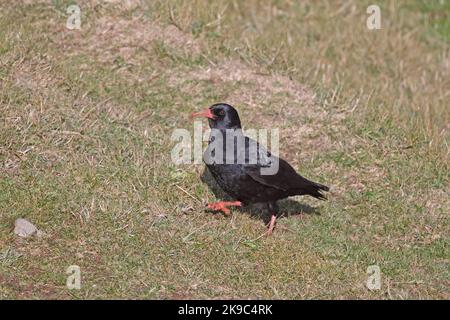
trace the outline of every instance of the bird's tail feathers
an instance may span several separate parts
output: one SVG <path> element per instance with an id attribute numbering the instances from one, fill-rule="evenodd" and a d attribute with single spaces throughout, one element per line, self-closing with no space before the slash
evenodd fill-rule
<path id="1" fill-rule="evenodd" d="M 321 184 L 310 181 L 312 182 L 302 190 L 304 195 L 305 194 L 306 194 L 318 199 L 323 200 L 327 200 L 326 196 L 321 192 L 325 191 L 325 192 L 329 191 L 329 187 L 326 186 Z"/>

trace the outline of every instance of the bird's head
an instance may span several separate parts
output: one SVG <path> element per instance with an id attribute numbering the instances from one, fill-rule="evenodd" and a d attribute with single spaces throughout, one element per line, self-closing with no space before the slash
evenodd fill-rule
<path id="1" fill-rule="evenodd" d="M 192 114 L 191 117 L 204 117 L 208 118 L 209 125 L 211 129 L 241 129 L 241 124 L 238 113 L 235 108 L 225 103 L 217 103 L 202 111 L 198 112 Z"/>

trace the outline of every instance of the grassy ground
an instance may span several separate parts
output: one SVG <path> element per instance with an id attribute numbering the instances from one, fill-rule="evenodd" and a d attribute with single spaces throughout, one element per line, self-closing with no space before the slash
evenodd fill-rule
<path id="1" fill-rule="evenodd" d="M 82 11 L 81 30 L 66 29 L 66 7 L 76 1 L 0 1 L 0 298 L 374 298 L 379 299 L 450 298 L 449 239 L 450 223 L 448 137 L 450 118 L 449 1 L 377 1 L 381 8 L 382 30 L 369 31 L 366 27 L 366 7 L 374 1 L 194 1 L 78 1 Z M 259 237 L 266 227 L 246 209 L 229 218 L 204 212 L 204 203 L 216 198 L 200 179 L 204 166 L 190 165 L 176 166 L 170 161 L 171 135 L 175 128 L 193 129 L 187 114 L 221 100 L 236 105 L 247 128 L 280 127 L 281 143 L 280 154 L 306 176 L 332 187 L 328 203 L 299 197 L 281 204 L 284 211 L 292 214 L 280 219 L 273 237 Z M 12 234 L 14 220 L 23 216 L 45 233 L 42 238 L 22 239 Z M 80 265 L 82 277 L 82 290 L 69 290 L 65 287 L 67 266 Z M 366 287 L 366 268 L 377 264 L 381 270 L 382 289 L 370 292 Z"/>

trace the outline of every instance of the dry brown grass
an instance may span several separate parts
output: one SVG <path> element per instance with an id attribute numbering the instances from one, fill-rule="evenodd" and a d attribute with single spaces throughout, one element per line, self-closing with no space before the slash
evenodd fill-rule
<path id="1" fill-rule="evenodd" d="M 383 30 L 369 33 L 365 28 L 365 2 L 265 2 L 259 1 L 207 3 L 199 0 L 191 2 L 127 1 L 79 1 L 83 14 L 82 31 L 66 30 L 66 1 L 2 3 L 0 14 L 0 177 L 0 298 L 229 298 L 448 298 L 449 209 L 448 190 L 448 110 L 445 103 L 449 99 L 448 44 L 435 34 L 429 34 L 421 11 L 405 1 L 382 2 Z M 201 166 L 173 166 L 170 161 L 170 134 L 175 127 L 189 128 L 187 113 L 220 100 L 237 105 L 246 128 L 277 127 L 281 128 L 281 155 L 307 176 L 328 184 L 333 188 L 327 203 L 301 198 L 282 203 L 282 209 L 291 214 L 281 219 L 273 238 L 259 238 L 266 226 L 245 209 L 228 219 L 204 212 L 204 201 L 215 197 L 200 180 Z M 46 233 L 43 238 L 25 240 L 14 237 L 11 226 L 17 217 L 27 217 Z M 71 291 L 65 288 L 66 268 L 73 263 L 82 267 L 82 291 Z M 365 286 L 366 268 L 375 263 L 382 269 L 382 289 L 371 293 Z"/>

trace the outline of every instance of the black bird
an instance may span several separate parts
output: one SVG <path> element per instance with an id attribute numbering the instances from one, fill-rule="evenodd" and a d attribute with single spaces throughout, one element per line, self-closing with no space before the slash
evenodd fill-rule
<path id="1" fill-rule="evenodd" d="M 230 213 L 229 206 L 240 206 L 255 203 L 265 203 L 271 215 L 271 219 L 268 229 L 268 234 L 272 234 L 275 224 L 276 216 L 278 209 L 276 202 L 281 199 L 296 195 L 308 195 L 325 201 L 326 197 L 321 192 L 330 190 L 327 186 L 313 182 L 297 174 L 293 167 L 283 159 L 275 157 L 256 142 L 243 134 L 238 113 L 231 105 L 224 103 L 217 103 L 203 111 L 192 114 L 193 117 L 204 117 L 208 118 L 211 134 L 208 147 L 204 154 L 203 160 L 220 187 L 229 195 L 238 201 L 218 202 L 208 204 L 208 208 L 222 212 L 226 215 Z M 233 139 L 229 146 L 234 149 L 227 152 L 227 138 Z M 278 169 L 270 172 L 272 167 Z M 231 155 L 231 161 L 226 157 Z"/>

